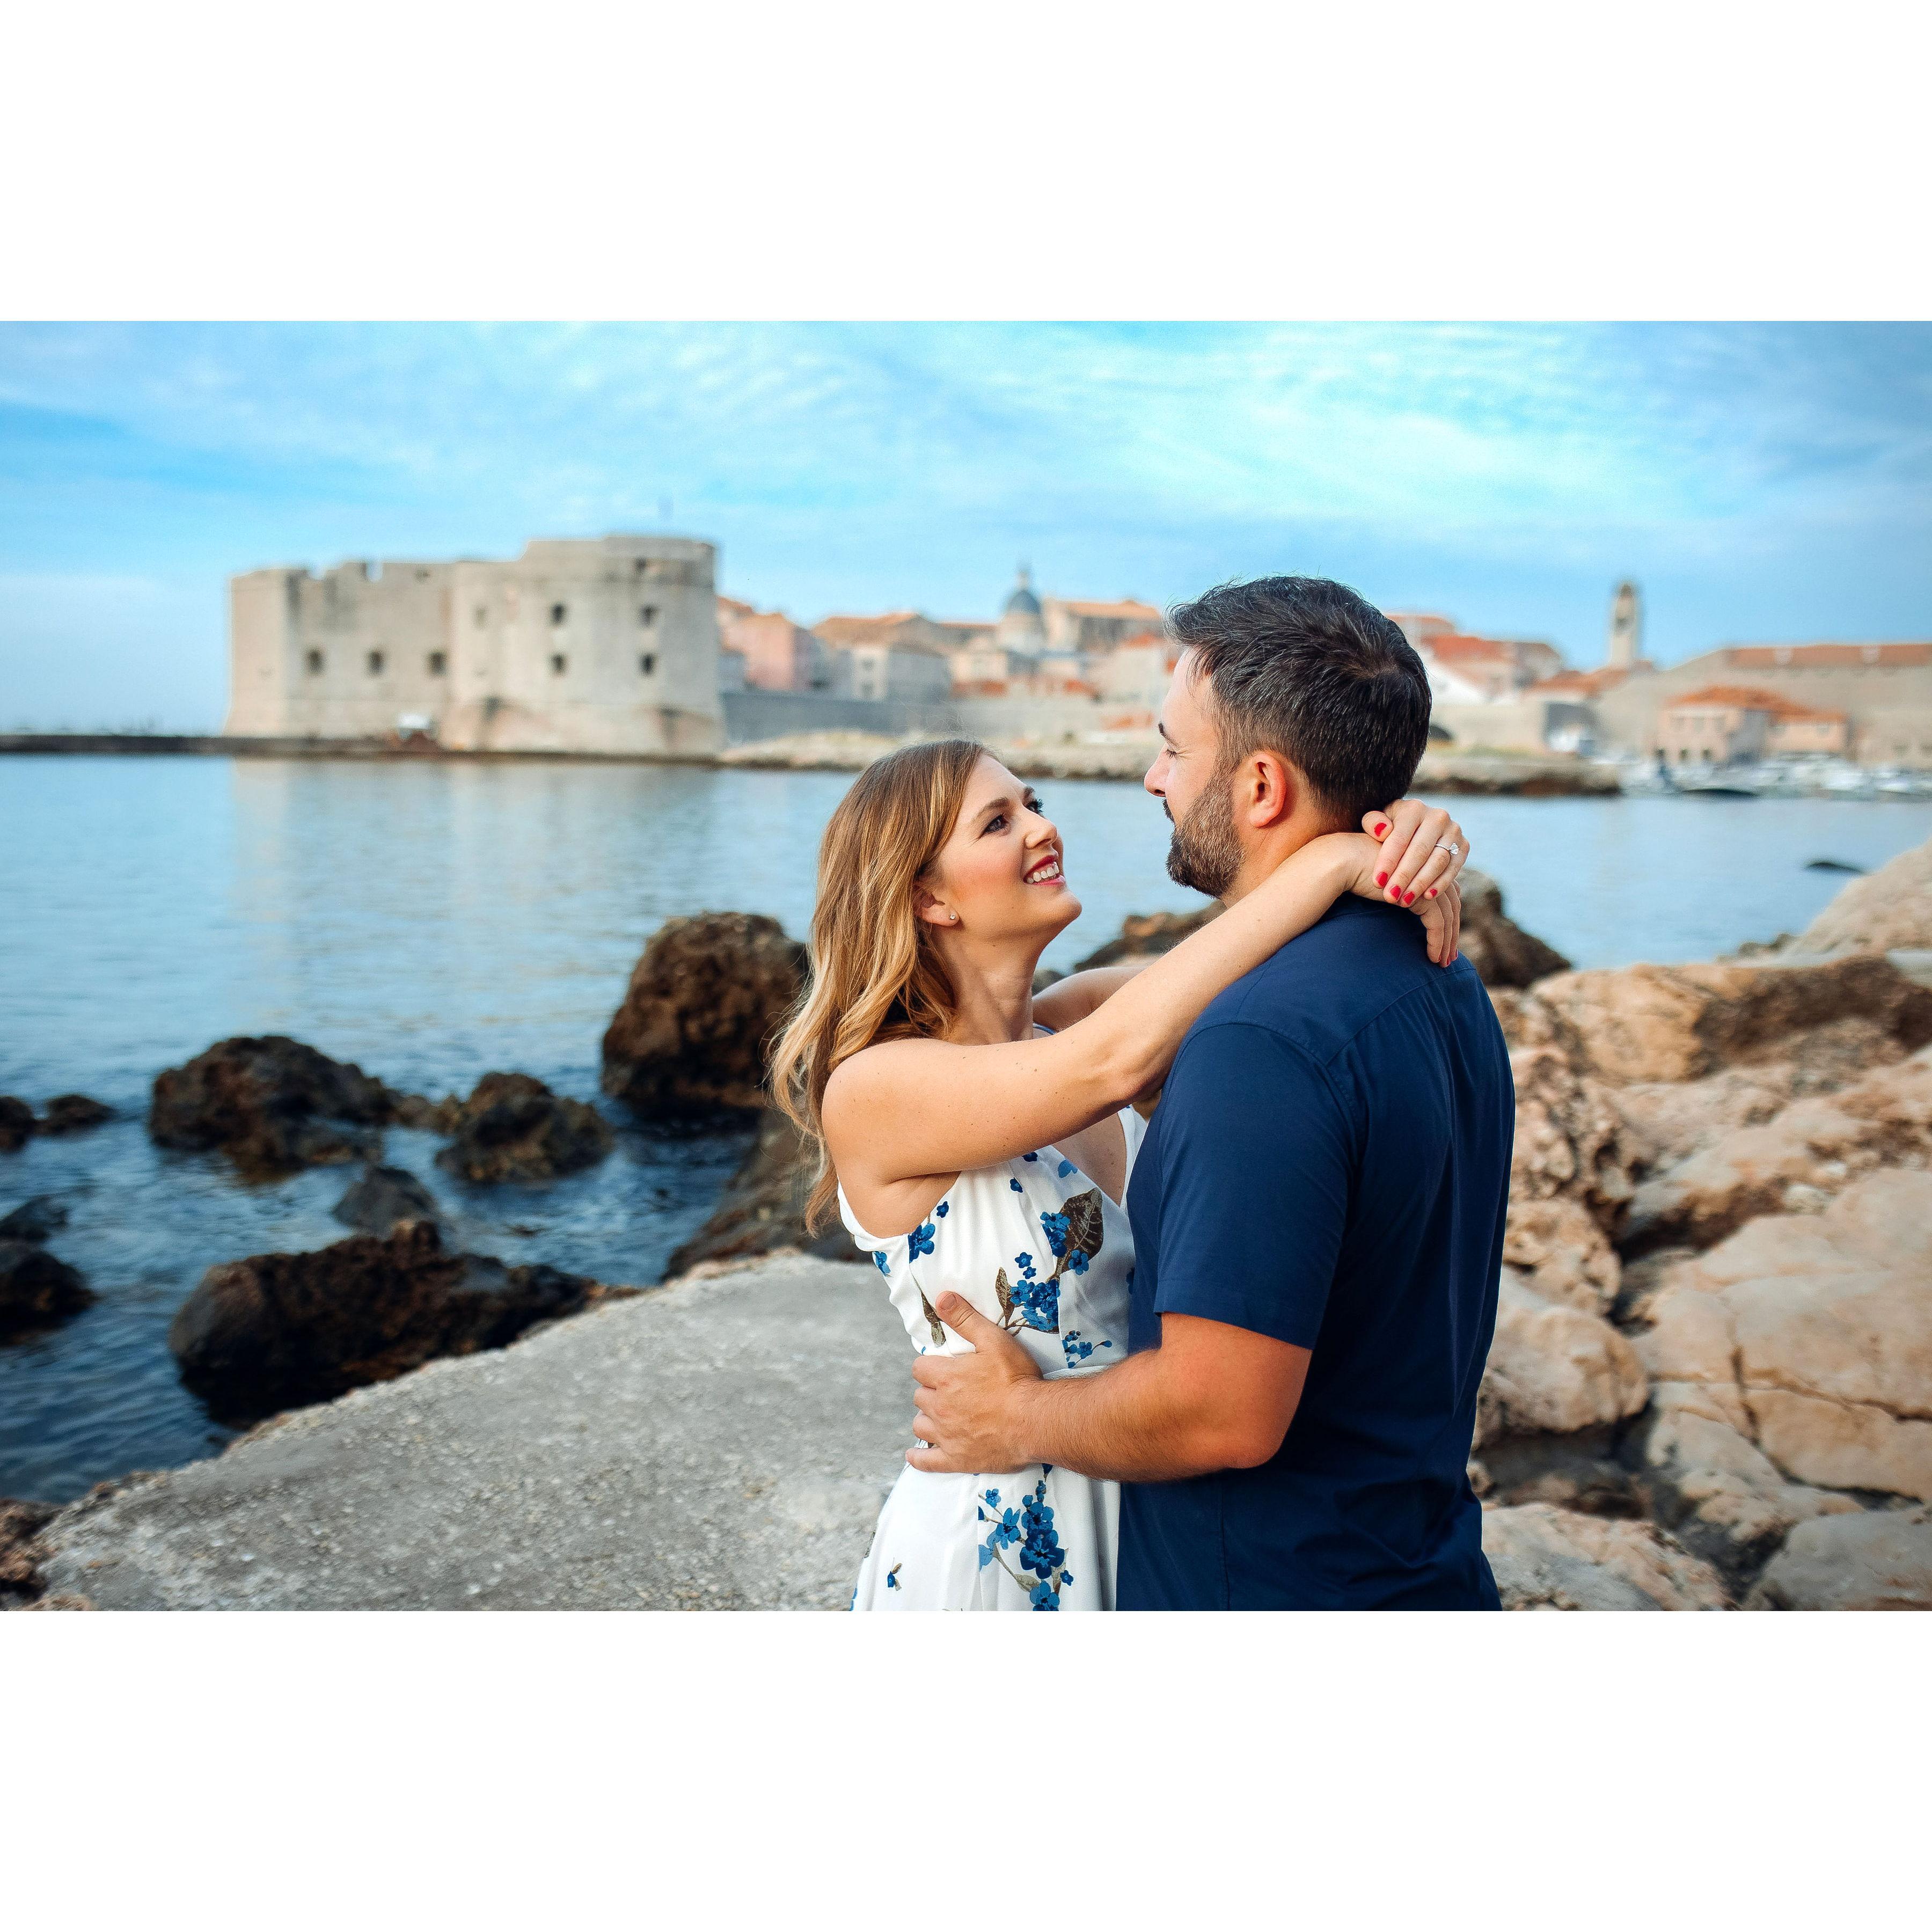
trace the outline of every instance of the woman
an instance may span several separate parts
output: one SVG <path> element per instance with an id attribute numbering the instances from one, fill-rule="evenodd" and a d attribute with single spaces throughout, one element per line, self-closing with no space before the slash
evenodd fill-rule
<path id="1" fill-rule="evenodd" d="M 957 740 L 904 748 L 868 766 L 834 813 L 823 838 L 812 935 L 813 977 L 773 1058 L 778 1103 L 820 1144 L 822 1164 L 807 1214 L 814 1226 L 835 1199 L 856 1244 L 870 1253 L 919 1352 L 968 1348 L 933 1312 L 940 1292 L 951 1288 L 1015 1336 L 1048 1376 L 1101 1372 L 1124 1352 L 1132 1238 L 1122 1204 L 1144 1124 L 1131 1102 L 1157 1089 L 1184 1034 L 1212 998 L 1354 891 L 1388 902 L 1413 898 L 1438 964 L 1454 958 L 1462 833 L 1444 814 L 1406 801 L 1366 822 L 1386 838 L 1336 833 L 1315 838 L 1217 919 L 1157 959 L 1074 975 L 1034 998 L 1030 988 L 1040 953 L 1081 912 L 1064 876 L 1061 839 L 1033 792 L 976 744 Z M 885 1504 L 854 1599 L 854 1609 L 1107 1610 L 1112 1606 L 1118 1486 L 1054 1468 L 992 1480 L 906 1468 Z"/>

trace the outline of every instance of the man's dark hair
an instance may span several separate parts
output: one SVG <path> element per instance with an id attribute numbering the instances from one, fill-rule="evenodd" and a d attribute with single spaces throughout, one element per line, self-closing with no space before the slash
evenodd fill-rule
<path id="1" fill-rule="evenodd" d="M 1426 742 L 1432 697 L 1424 664 L 1399 628 L 1352 589 L 1327 579 L 1281 576 L 1222 584 L 1168 614 L 1174 639 L 1194 656 L 1194 673 L 1209 680 L 1216 700 L 1222 765 L 1229 768 L 1257 748 L 1274 749 L 1299 768 L 1321 802 L 1352 830 L 1365 812 L 1386 807 L 1406 791 Z"/>

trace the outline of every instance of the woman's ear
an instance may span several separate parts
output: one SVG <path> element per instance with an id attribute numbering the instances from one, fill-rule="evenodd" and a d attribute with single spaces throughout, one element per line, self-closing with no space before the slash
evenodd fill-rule
<path id="1" fill-rule="evenodd" d="M 925 887 L 916 886 L 914 893 L 915 916 L 921 921 L 940 926 L 957 924 L 957 914 L 945 908 Z"/>

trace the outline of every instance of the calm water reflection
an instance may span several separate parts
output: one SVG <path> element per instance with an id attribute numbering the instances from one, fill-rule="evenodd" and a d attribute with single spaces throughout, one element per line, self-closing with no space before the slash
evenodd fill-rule
<path id="1" fill-rule="evenodd" d="M 176 1382 L 161 1339 L 175 1306 L 212 1262 L 269 1247 L 318 1246 L 344 1232 L 326 1211 L 349 1177 L 330 1169 L 268 1189 L 243 1190 L 214 1161 L 159 1154 L 139 1126 L 153 1073 L 230 1034 L 286 1031 L 402 1085 L 441 1093 L 496 1067 L 525 1070 L 584 1098 L 595 1096 L 598 1041 L 645 939 L 668 916 L 711 908 L 766 910 L 802 935 L 810 914 L 816 841 L 846 776 L 625 766 L 312 764 L 156 759 L 0 758 L 0 895 L 10 930 L 0 984 L 0 1089 L 39 1101 L 61 1090 L 92 1092 L 127 1116 L 101 1132 L 0 1156 L 0 1212 L 32 1192 L 60 1191 L 75 1220 L 52 1245 L 101 1292 L 99 1305 L 54 1334 L 0 1352 L 0 1493 L 67 1497 L 106 1475 L 187 1460 L 222 1438 Z M 1932 806 L 1847 802 L 1642 799 L 1607 800 L 1462 800 L 1456 809 L 1520 920 L 1583 965 L 1702 957 L 1805 924 L 1844 880 L 1804 867 L 1820 856 L 1870 866 L 1932 834 Z M 616 1280 L 647 1280 L 704 1214 L 738 1150 L 731 1138 L 671 1140 L 626 1127 L 611 1162 L 549 1189 L 464 1191 L 429 1165 L 433 1139 L 392 1135 L 390 1157 L 421 1172 L 457 1212 L 462 1239 L 514 1261 L 541 1258 Z M 1087 912 L 1046 956 L 1062 968 L 1113 934 L 1125 913 L 1199 904 L 1163 875 L 1166 822 L 1135 786 L 1066 782 L 1042 788 L 1067 839 L 1070 876 Z"/>

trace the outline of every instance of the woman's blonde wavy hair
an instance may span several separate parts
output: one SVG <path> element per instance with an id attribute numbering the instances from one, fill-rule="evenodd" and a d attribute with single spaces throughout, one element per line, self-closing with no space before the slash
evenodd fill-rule
<path id="1" fill-rule="evenodd" d="M 877 1041 L 944 1035 L 956 1014 L 956 992 L 915 912 L 914 892 L 953 830 L 970 776 L 985 748 L 974 741 L 953 740 L 904 748 L 875 761 L 863 771 L 832 815 L 821 841 L 807 982 L 773 1051 L 770 1089 L 777 1106 L 815 1144 L 819 1163 L 805 1214 L 808 1230 L 816 1230 L 835 1197 L 837 1182 L 823 1136 L 820 1108 L 827 1081 L 838 1064 Z"/>

